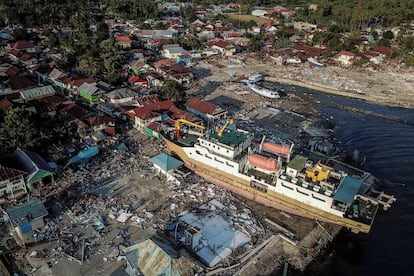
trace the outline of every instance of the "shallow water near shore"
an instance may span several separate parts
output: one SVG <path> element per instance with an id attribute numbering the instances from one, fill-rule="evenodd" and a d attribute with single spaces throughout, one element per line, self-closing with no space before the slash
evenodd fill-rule
<path id="1" fill-rule="evenodd" d="M 344 150 L 351 153 L 355 149 L 359 151 L 361 157 L 367 157 L 363 169 L 370 172 L 384 182 L 384 192 L 395 196 L 397 200 L 389 211 L 382 211 L 378 214 L 371 231 L 369 235 L 361 234 L 355 235 L 346 231 L 339 235 L 326 255 L 322 257 L 325 267 L 319 267 L 316 272 L 314 267 L 309 269 L 310 274 L 324 275 L 412 275 L 414 264 L 411 259 L 414 240 L 412 228 L 414 224 L 414 155 L 414 110 L 369 104 L 363 101 L 325 94 L 301 88 L 296 88 L 297 92 L 310 93 L 318 100 L 316 104 L 322 110 L 322 117 L 335 125 L 334 132 Z M 338 108 L 323 104 L 327 102 L 347 106 L 403 119 L 406 123 L 389 120 L 367 114 L 350 112 L 342 108 Z"/>

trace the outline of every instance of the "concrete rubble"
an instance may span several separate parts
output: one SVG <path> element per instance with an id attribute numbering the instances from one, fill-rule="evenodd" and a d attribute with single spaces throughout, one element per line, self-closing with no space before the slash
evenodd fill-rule
<path id="1" fill-rule="evenodd" d="M 124 269 L 128 265 L 121 249 L 129 247 L 150 233 L 169 233 L 171 245 L 183 248 L 181 231 L 178 236 L 171 229 L 171 225 L 191 226 L 190 219 L 185 220 L 185 214 L 211 212 L 221 217 L 216 219 L 244 235 L 241 243 L 218 261 L 202 262 L 192 259 L 207 275 L 222 274 L 234 274 L 242 268 L 240 274 L 250 275 L 271 273 L 278 265 L 268 266 L 268 258 L 260 257 L 265 251 L 267 256 L 277 257 L 281 264 L 288 258 L 300 269 L 312 260 L 306 256 L 313 256 L 328 243 L 327 236 L 334 235 L 339 229 L 316 225 L 314 221 L 299 218 L 234 196 L 229 192 L 182 168 L 173 172 L 173 180 L 168 180 L 155 169 L 148 159 L 164 150 L 164 144 L 152 137 L 147 137 L 133 130 L 128 135 L 105 141 L 99 145 L 100 153 L 88 162 L 75 165 L 68 163 L 53 184 L 40 190 L 38 195 L 48 204 L 49 215 L 44 231 L 37 233 L 36 243 L 22 252 L 18 261 L 34 275 L 79 274 L 93 275 L 108 274 L 119 268 Z M 263 136 L 282 143 L 294 143 L 300 149 L 307 146 L 308 136 L 300 130 L 317 123 L 312 119 L 318 112 L 308 100 L 300 96 L 292 90 L 286 91 L 287 96 L 277 101 L 268 101 L 253 93 L 243 93 L 247 87 L 238 83 L 221 79 L 214 75 L 208 78 L 204 76 L 213 65 L 203 62 L 195 69 L 198 77 L 202 78 L 188 93 L 202 97 L 231 111 L 236 119 L 239 127 L 254 132 L 256 140 L 260 141 Z M 68 150 L 62 147 L 53 149 L 53 160 L 69 160 Z M 232 62 L 229 79 L 245 61 Z M 74 144 L 70 152 L 76 152 L 86 146 Z M 321 241 L 316 245 L 308 235 Z M 191 253 L 198 251 L 184 246 Z"/>

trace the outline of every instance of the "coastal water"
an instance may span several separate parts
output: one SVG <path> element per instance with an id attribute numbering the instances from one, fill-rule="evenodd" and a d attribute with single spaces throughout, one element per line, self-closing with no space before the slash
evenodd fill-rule
<path id="1" fill-rule="evenodd" d="M 334 132 L 344 149 L 352 153 L 355 149 L 359 151 L 361 156 L 366 156 L 366 161 L 362 169 L 370 172 L 384 182 L 384 190 L 389 194 L 395 195 L 397 199 L 390 210 L 380 212 L 375 221 L 372 230 L 369 235 L 363 234 L 355 235 L 346 231 L 340 234 L 327 254 L 324 269 L 315 274 L 334 275 L 412 275 L 414 270 L 414 263 L 411 258 L 414 251 L 414 128 L 414 110 L 388 107 L 370 104 L 357 100 L 323 94 L 308 90 L 297 88 L 300 92 L 311 93 L 317 100 L 317 104 L 323 112 L 323 118 L 335 124 Z M 407 122 L 399 122 L 361 113 L 353 113 L 337 106 L 342 105 L 387 115 L 396 116 Z M 339 105 L 333 107 L 330 103 L 331 102 Z"/>

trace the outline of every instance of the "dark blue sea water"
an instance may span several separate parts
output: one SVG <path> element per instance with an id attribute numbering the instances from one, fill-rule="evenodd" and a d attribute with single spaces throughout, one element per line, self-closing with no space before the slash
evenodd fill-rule
<path id="1" fill-rule="evenodd" d="M 356 149 L 360 152 L 360 156 L 367 156 L 366 162 L 363 169 L 372 173 L 385 183 L 384 190 L 388 193 L 396 196 L 397 200 L 390 210 L 378 214 L 371 231 L 369 235 L 344 233 L 333 246 L 333 254 L 337 257 L 335 263 L 330 268 L 328 274 L 335 275 L 414 275 L 414 262 L 412 258 L 414 251 L 414 110 L 380 106 L 366 103 L 362 101 L 312 92 L 308 90 L 296 89 L 305 92 L 310 93 L 322 101 L 318 105 L 322 111 L 325 119 L 331 121 L 335 126 L 334 131 L 343 148 L 350 152 Z M 376 112 L 381 114 L 397 116 L 403 119 L 408 123 L 401 123 L 365 114 L 354 113 L 338 108 L 329 107 L 324 104 L 327 100 L 338 104 Z"/>

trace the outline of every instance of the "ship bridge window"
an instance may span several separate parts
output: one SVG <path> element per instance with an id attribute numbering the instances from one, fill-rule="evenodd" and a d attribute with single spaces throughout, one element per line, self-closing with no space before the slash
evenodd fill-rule
<path id="1" fill-rule="evenodd" d="M 295 190 L 293 188 L 288 186 L 283 183 L 282 184 L 281 183 L 282 187 L 292 190 Z"/>
<path id="2" fill-rule="evenodd" d="M 214 159 L 213 158 L 209 156 L 206 154 L 205 153 L 205 157 L 210 159 Z"/>
<path id="3" fill-rule="evenodd" d="M 327 202 L 325 200 L 318 197 L 314 196 L 314 194 L 312 194 L 312 198 L 316 199 L 323 202 Z"/>
<path id="4" fill-rule="evenodd" d="M 297 188 L 296 187 L 296 191 L 301 194 L 308 196 L 309 196 L 309 194 L 302 191 Z"/>
<path id="5" fill-rule="evenodd" d="M 234 168 L 235 167 L 231 164 L 227 162 L 226 161 L 226 165 Z"/>
<path id="6" fill-rule="evenodd" d="M 196 153 L 200 155 L 201 155 L 200 151 L 196 150 Z"/>
<path id="7" fill-rule="evenodd" d="M 214 158 L 214 160 L 220 163 L 223 163 L 224 165 L 224 162 L 216 158 Z"/>

